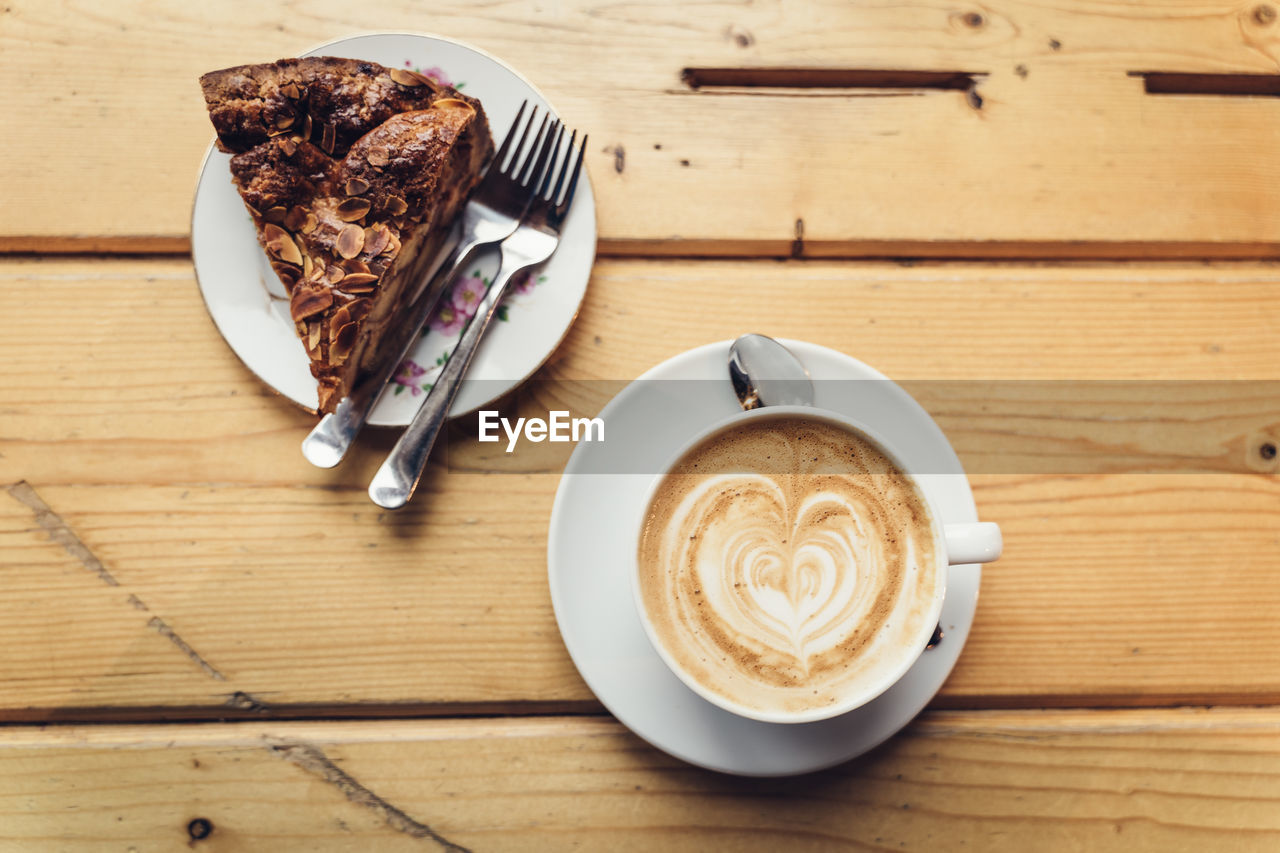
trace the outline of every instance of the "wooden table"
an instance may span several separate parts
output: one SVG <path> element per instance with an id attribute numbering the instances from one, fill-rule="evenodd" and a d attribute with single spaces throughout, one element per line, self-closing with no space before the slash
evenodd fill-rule
<path id="1" fill-rule="evenodd" d="M 1279 68 L 1280 21 L 1273 3 L 1151 0 L 1057 6 L 1012 0 L 977 3 L 498 3 L 87 3 L 6 0 L 0 10 L 0 250 L 0 721 L 0 850 L 580 849 L 1280 850 L 1280 490 L 1274 455 L 1280 415 L 1231 435 L 1214 470 L 991 471 L 972 478 L 981 515 L 1004 526 L 1006 555 L 986 572 L 973 637 L 930 710 L 867 757 L 798 780 L 741 780 L 691 768 L 648 746 L 604 713 L 569 661 L 552 616 L 546 576 L 546 528 L 560 469 L 494 474 L 432 464 L 424 491 L 400 514 L 377 512 L 364 488 L 394 436 L 377 435 L 336 471 L 312 469 L 296 450 L 312 419 L 265 388 L 236 359 L 205 314 L 186 252 L 193 181 L 211 135 L 195 78 L 206 70 L 295 54 L 320 41 L 368 29 L 437 31 L 486 49 L 524 71 L 592 141 L 588 165 L 599 202 L 600 254 L 580 316 L 541 379 L 625 381 L 684 349 L 753 329 L 843 349 L 901 380 L 1273 380 L 1280 372 L 1280 156 Z M 948 429 L 967 464 L 975 465 L 962 423 Z"/>

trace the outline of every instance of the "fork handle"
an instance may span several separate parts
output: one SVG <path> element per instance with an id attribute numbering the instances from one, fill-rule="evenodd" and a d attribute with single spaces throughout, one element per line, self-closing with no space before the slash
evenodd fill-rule
<path id="1" fill-rule="evenodd" d="M 480 248 L 495 241 L 474 239 L 467 244 L 457 246 L 411 304 L 399 345 L 380 362 L 377 368 L 340 401 L 333 412 L 325 414 L 302 442 L 302 453 L 316 467 L 332 468 L 342 460 L 366 421 L 369 414 L 385 391 L 395 371 L 418 342 L 418 332 L 458 271 L 467 264 Z"/>
<path id="2" fill-rule="evenodd" d="M 427 460 L 459 391 L 462 379 L 470 365 L 486 330 L 491 322 L 510 282 L 516 275 L 534 265 L 530 262 L 508 267 L 505 263 L 495 276 L 481 309 L 470 322 L 436 382 L 412 420 L 369 485 L 369 494 L 374 503 L 386 509 L 398 509 L 406 504 L 415 490 Z"/>

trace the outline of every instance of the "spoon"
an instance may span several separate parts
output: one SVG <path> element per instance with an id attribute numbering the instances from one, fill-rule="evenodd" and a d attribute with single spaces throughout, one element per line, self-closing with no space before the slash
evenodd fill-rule
<path id="1" fill-rule="evenodd" d="M 808 371 L 795 355 L 775 339 L 760 334 L 748 334 L 737 338 L 731 346 L 728 365 L 731 380 L 743 410 L 750 410 L 766 406 L 789 405 L 813 405 L 814 391 Z"/>

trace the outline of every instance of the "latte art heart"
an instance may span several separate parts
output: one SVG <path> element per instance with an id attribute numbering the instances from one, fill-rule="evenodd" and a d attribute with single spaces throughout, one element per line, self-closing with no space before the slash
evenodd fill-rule
<path id="1" fill-rule="evenodd" d="M 751 707 L 793 709 L 838 701 L 860 682 L 873 678 L 891 649 L 918 633 L 936 593 L 936 546 L 927 508 L 912 482 L 861 436 L 825 423 L 773 419 L 744 427 L 696 446 L 663 481 L 652 502 L 640 546 L 642 603 L 662 644 L 682 668 L 707 688 Z"/>
<path id="2" fill-rule="evenodd" d="M 810 654 L 818 651 L 862 610 L 866 602 L 858 597 L 857 571 L 841 571 L 842 567 L 864 565 L 873 560 L 855 517 L 834 495 L 809 500 L 815 506 L 790 509 L 785 491 L 776 481 L 750 482 L 744 477 L 707 482 L 700 491 L 705 494 L 728 488 L 741 497 L 719 514 L 703 514 L 704 507 L 691 507 L 686 517 L 704 532 L 692 542 L 685 559 L 704 589 L 719 583 L 719 596 L 707 596 L 717 618 L 737 625 L 741 632 L 782 655 L 792 655 L 798 668 L 808 671 Z M 812 525 L 813 516 L 821 511 L 828 522 L 824 525 Z"/>

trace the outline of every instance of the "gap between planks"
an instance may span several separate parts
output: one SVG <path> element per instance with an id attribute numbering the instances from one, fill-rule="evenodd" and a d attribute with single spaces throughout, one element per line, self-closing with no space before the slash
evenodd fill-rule
<path id="1" fill-rule="evenodd" d="M 377 726 L 354 720 L 190 722 L 137 725 L 0 725 L 0 749 L 34 747 L 127 747 L 178 746 L 208 744 L 260 744 L 263 737 L 285 735 L 316 742 L 360 743 L 535 737 L 562 735 L 613 735 L 622 730 L 622 724 L 607 714 L 435 719 L 390 718 L 377 721 Z M 1251 708 L 1184 707 L 1153 709 L 1054 709 L 949 711 L 925 710 L 907 726 L 916 735 L 951 736 L 989 733 L 1029 737 L 1078 733 L 1107 734 L 1214 731 L 1280 732 L 1280 705 Z"/>
<path id="2" fill-rule="evenodd" d="M 279 723 L 305 723 L 321 721 L 364 722 L 484 719 L 572 717 L 586 719 L 609 716 L 597 700 L 461 702 L 277 703 L 237 690 L 221 704 L 173 706 L 113 706 L 22 708 L 0 709 L 0 729 L 11 726 L 141 725 L 156 724 L 176 725 L 244 722 Z M 1149 713 L 1209 707 L 1247 712 L 1280 706 L 1280 694 L 1273 691 L 1254 695 L 1171 693 L 1143 695 L 1110 694 L 1088 695 L 1044 694 L 935 696 L 925 713 L 985 714 L 1045 711 L 1085 714 L 1122 711 Z"/>
<path id="3" fill-rule="evenodd" d="M 1115 241 L 963 241 L 805 240 L 803 220 L 796 220 L 794 235 L 774 240 L 676 239 L 656 240 L 626 239 L 600 239 L 596 257 L 620 260 L 653 258 L 658 259 L 770 260 L 775 259 L 868 260 L 919 260 L 992 262 L 1009 261 L 1093 261 L 1230 260 L 1249 261 L 1280 260 L 1280 243 L 1240 241 Z M 188 237 L 144 236 L 139 237 L 18 235 L 0 236 L 0 255 L 19 260 L 33 256 L 117 256 L 131 258 L 190 256 L 191 248 Z"/>

